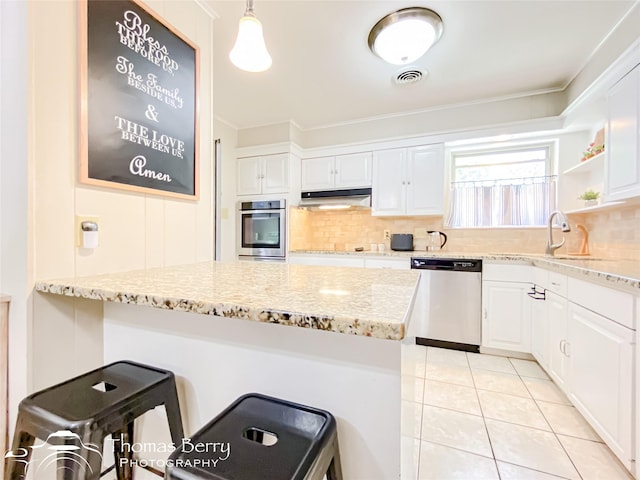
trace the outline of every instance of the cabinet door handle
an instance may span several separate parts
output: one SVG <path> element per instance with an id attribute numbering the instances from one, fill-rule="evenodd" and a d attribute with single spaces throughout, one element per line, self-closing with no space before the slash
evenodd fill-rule
<path id="1" fill-rule="evenodd" d="M 550 283 L 555 286 L 560 286 L 560 283 L 552 282 Z"/>
<path id="2" fill-rule="evenodd" d="M 565 354 L 564 348 L 565 340 L 560 340 L 559 347 L 559 351 L 560 349 L 561 353 Z"/>
<path id="3" fill-rule="evenodd" d="M 565 341 L 565 346 L 564 353 L 566 357 L 571 357 L 570 347 L 570 343 Z"/>
<path id="4" fill-rule="evenodd" d="M 484 308 L 483 311 L 483 317 L 486 321 L 487 317 L 487 308 Z"/>
<path id="5" fill-rule="evenodd" d="M 407 181 L 407 184 L 409 185 L 412 183 L 409 181 Z"/>
<path id="6" fill-rule="evenodd" d="M 405 185 L 405 181 L 402 181 L 402 185 Z"/>
<path id="7" fill-rule="evenodd" d="M 531 287 L 531 291 L 526 294 L 531 298 L 535 300 L 546 300 L 546 290 L 538 291 L 535 285 Z"/>

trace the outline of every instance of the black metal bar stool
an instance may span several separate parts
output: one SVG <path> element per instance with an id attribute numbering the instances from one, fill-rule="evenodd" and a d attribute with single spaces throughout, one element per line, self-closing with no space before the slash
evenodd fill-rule
<path id="1" fill-rule="evenodd" d="M 110 434 L 114 440 L 115 466 L 118 480 L 132 479 L 132 450 L 134 427 L 134 420 L 146 412 L 160 405 L 165 406 L 172 441 L 176 446 L 182 442 L 184 435 L 174 374 L 168 371 L 128 361 L 120 361 L 92 371 L 28 396 L 20 403 L 11 452 L 5 456 L 5 480 L 20 480 L 26 477 L 26 469 L 46 468 L 51 464 L 56 466 L 58 479 L 94 480 L 100 478 L 104 438 Z M 36 465 L 30 465 L 32 450 L 44 447 L 53 453 Z M 43 444 L 33 446 L 36 438 L 43 440 Z"/>
<path id="2" fill-rule="evenodd" d="M 335 418 L 329 412 L 258 394 L 248 394 L 239 398 L 219 415 L 192 436 L 190 440 L 172 453 L 167 463 L 165 479 L 170 480 L 320 480 L 326 475 L 328 480 L 342 480 L 342 476 Z"/>

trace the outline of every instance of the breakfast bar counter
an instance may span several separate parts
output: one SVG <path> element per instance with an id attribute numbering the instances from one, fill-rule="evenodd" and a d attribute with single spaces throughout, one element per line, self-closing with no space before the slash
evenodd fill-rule
<path id="1" fill-rule="evenodd" d="M 410 440 L 411 432 L 403 439 L 402 418 L 411 418 L 412 411 L 401 411 L 412 403 L 401 400 L 403 342 L 411 316 L 419 309 L 413 304 L 420 276 L 417 271 L 393 272 L 342 267 L 324 267 L 261 262 L 210 262 L 197 264 L 38 282 L 35 289 L 49 297 L 90 299 L 102 302 L 103 363 L 127 359 L 169 369 L 176 374 L 186 434 L 192 434 L 242 394 L 257 392 L 331 411 L 337 419 L 344 478 L 358 480 L 391 480 L 413 475 L 414 462 L 409 459 L 406 467 L 401 467 L 401 442 Z"/>

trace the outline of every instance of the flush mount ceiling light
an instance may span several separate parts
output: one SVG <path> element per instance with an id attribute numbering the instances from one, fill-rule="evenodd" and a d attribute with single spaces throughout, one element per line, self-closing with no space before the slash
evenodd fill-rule
<path id="1" fill-rule="evenodd" d="M 237 37 L 234 46 L 229 54 L 230 61 L 239 69 L 250 72 L 261 72 L 267 70 L 272 64 L 272 60 L 267 50 L 263 35 L 262 23 L 256 18 L 253 8 L 254 0 L 247 0 L 244 16 L 239 21 L 239 28 Z"/>
<path id="2" fill-rule="evenodd" d="M 441 17 L 432 10 L 420 7 L 412 7 L 398 10 L 387 15 L 377 22 L 371 30 L 368 39 L 368 45 L 373 53 L 389 63 L 397 65 L 402 65 L 413 62 L 426 53 L 433 44 L 439 40 L 443 31 L 443 23 Z"/>

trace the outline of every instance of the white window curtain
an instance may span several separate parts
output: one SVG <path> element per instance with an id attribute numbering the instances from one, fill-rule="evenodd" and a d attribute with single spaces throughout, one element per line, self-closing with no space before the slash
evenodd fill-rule
<path id="1" fill-rule="evenodd" d="M 450 199 L 450 210 L 446 223 L 447 227 L 469 228 L 507 226 L 540 226 L 545 225 L 550 214 L 555 209 L 556 191 L 556 176 L 546 176 L 527 179 L 521 179 L 520 183 L 506 183 L 504 179 L 488 185 L 486 181 L 478 182 L 453 182 L 451 186 Z"/>

